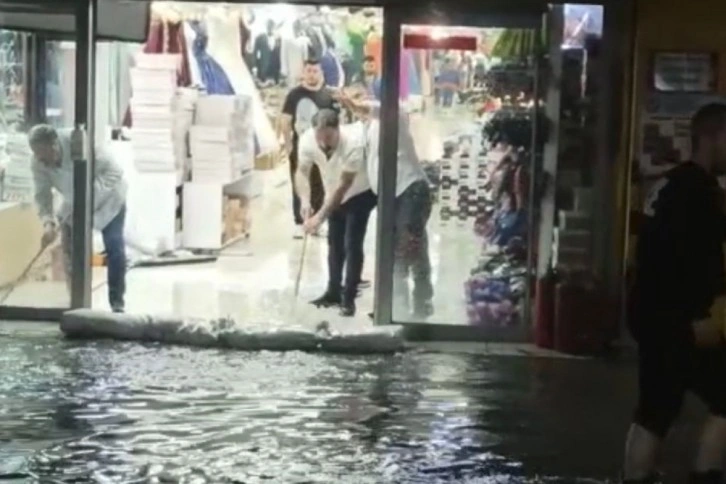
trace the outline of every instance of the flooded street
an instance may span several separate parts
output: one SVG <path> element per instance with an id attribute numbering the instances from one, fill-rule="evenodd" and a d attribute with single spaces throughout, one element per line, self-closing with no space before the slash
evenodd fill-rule
<path id="1" fill-rule="evenodd" d="M 392 356 L 349 356 L 294 353 L 249 353 L 112 342 L 79 342 L 63 340 L 54 329 L 26 332 L 0 332 L 0 482 L 27 483 L 339 483 L 447 483 L 604 482 L 617 476 L 622 442 L 634 396 L 634 374 L 631 363 L 499 356 L 478 353 L 418 351 Z M 690 411 L 669 448 L 668 470 L 675 473 L 688 469 L 683 443 L 697 423 L 697 409 Z"/>

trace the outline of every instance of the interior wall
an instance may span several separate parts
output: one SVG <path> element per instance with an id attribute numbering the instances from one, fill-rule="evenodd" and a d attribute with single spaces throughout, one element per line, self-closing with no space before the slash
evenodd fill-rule
<path id="1" fill-rule="evenodd" d="M 630 152 L 631 174 L 638 170 L 637 160 L 640 136 L 640 121 L 644 103 L 648 90 L 650 57 L 653 51 L 661 50 L 714 52 L 718 54 L 718 77 L 717 94 L 726 95 L 726 30 L 723 26 L 726 19 L 726 3 L 720 0 L 703 0 L 689 4 L 686 9 L 681 0 L 641 0 L 636 4 L 635 35 L 634 92 L 631 119 L 631 135 Z M 626 263 L 632 262 L 636 240 L 637 223 L 641 211 L 643 191 L 635 177 L 631 177 L 628 205 L 629 217 L 628 230 L 630 234 L 626 242 Z"/>

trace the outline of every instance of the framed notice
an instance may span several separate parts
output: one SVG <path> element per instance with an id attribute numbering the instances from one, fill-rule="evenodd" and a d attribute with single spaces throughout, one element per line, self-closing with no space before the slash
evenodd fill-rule
<path id="1" fill-rule="evenodd" d="M 718 79 L 718 54 L 711 52 L 688 52 L 661 51 L 653 53 L 651 68 L 651 90 L 662 93 L 711 93 L 716 91 Z"/>

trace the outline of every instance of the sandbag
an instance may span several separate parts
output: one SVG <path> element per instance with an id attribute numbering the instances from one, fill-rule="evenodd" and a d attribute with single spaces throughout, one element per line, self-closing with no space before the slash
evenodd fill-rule
<path id="1" fill-rule="evenodd" d="M 226 348 L 248 351 L 318 351 L 340 353 L 391 353 L 405 350 L 405 343 L 399 327 L 377 327 L 363 331 L 337 332 L 328 330 L 319 331 L 302 327 L 270 328 L 268 324 L 239 324 L 230 318 L 206 319 L 181 318 L 170 316 L 119 314 L 83 309 L 65 312 L 61 320 L 61 330 L 68 338 L 110 339 L 145 342 L 152 342 L 204 347 Z"/>

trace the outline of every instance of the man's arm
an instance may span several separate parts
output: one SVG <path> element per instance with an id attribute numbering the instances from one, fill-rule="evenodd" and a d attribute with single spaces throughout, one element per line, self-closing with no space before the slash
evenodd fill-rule
<path id="1" fill-rule="evenodd" d="M 295 110 L 295 100 L 290 91 L 284 101 L 283 106 L 278 125 L 278 140 L 281 136 L 283 139 L 285 149 L 289 152 L 292 148 L 293 128 L 294 130 L 293 122 L 293 118 Z"/>
<path id="2" fill-rule="evenodd" d="M 44 226 L 49 225 L 56 225 L 53 203 L 52 184 L 49 174 L 34 161 L 32 167 L 32 172 L 34 183 L 34 198 L 37 208 L 39 216 Z"/>
<path id="3" fill-rule="evenodd" d="M 319 218 L 323 221 L 330 215 L 330 213 L 340 206 L 346 193 L 347 193 L 354 181 L 357 173 L 353 172 L 343 172 L 336 187 L 331 194 L 327 194 L 323 205 L 318 213 Z"/>
<path id="4" fill-rule="evenodd" d="M 285 113 L 281 113 L 278 125 L 278 139 L 282 137 L 284 149 L 291 150 L 292 148 L 292 142 L 293 126 L 292 121 L 293 119 L 291 115 Z"/>
<path id="5" fill-rule="evenodd" d="M 310 216 L 311 198 L 310 173 L 315 161 L 315 155 L 305 142 L 301 142 L 298 148 L 298 166 L 295 175 L 295 186 L 296 192 L 301 202 L 301 215 L 305 218 Z"/>

